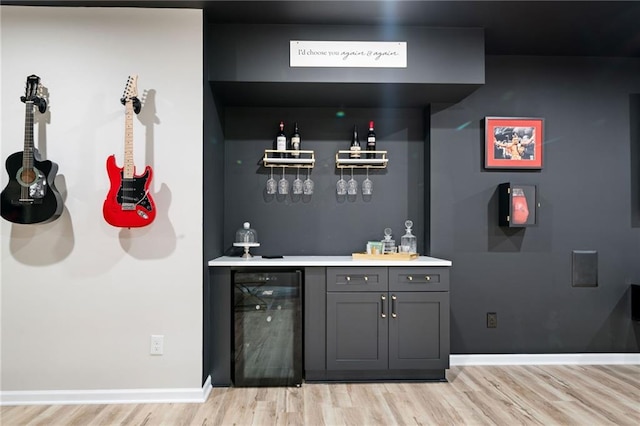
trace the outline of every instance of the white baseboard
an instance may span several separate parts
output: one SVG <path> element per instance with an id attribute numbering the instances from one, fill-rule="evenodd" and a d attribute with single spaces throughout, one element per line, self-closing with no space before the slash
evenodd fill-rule
<path id="1" fill-rule="evenodd" d="M 450 366 L 507 365 L 609 365 L 632 364 L 640 364 L 640 353 L 575 353 L 573 354 L 485 354 L 463 355 L 450 355 Z"/>
<path id="2" fill-rule="evenodd" d="M 147 403 L 202 403 L 206 401 L 212 389 L 210 375 L 201 388 L 140 389 L 96 390 L 79 390 L 39 391 L 0 391 L 0 406 L 19 405 L 61 405 L 92 404 L 124 404 Z"/>
<path id="3" fill-rule="evenodd" d="M 86 390 L 69 391 L 65 390 L 57 391 L 0 391 L 0 406 L 7 405 L 64 405 L 87 404 L 120 404 L 143 403 L 202 403 L 206 401 L 212 389 L 210 375 L 201 388 L 159 389 Z M 513 365 L 607 365 L 640 364 L 640 353 L 586 353 L 584 354 L 498 354 L 450 355 L 450 366 Z"/>

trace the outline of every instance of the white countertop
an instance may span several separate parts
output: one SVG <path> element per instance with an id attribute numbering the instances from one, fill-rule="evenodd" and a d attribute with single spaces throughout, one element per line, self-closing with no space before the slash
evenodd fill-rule
<path id="1" fill-rule="evenodd" d="M 256 256 L 246 259 L 239 257 L 231 257 L 223 256 L 207 262 L 209 266 L 231 267 L 276 266 L 352 266 L 404 266 L 427 267 L 445 267 L 452 266 L 452 261 L 425 256 L 421 256 L 412 260 L 364 260 L 358 259 L 354 260 L 351 256 L 284 256 L 283 258 L 271 259 L 264 259 L 260 256 Z"/>

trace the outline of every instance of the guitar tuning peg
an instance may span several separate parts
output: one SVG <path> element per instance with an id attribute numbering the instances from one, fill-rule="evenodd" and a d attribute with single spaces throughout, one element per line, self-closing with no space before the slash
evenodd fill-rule
<path id="1" fill-rule="evenodd" d="M 136 114 L 140 114 L 139 113 L 141 110 L 141 104 L 140 100 L 136 97 L 134 97 L 132 98 L 133 104 L 133 109 Z"/>
<path id="2" fill-rule="evenodd" d="M 38 109 L 41 114 L 44 114 L 46 111 L 47 107 L 47 103 L 46 99 L 42 98 L 37 98 Z"/>

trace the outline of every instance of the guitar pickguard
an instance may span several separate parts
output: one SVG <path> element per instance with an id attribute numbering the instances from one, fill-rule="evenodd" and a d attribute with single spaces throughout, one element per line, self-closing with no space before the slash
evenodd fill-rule
<path id="1" fill-rule="evenodd" d="M 147 180 L 146 177 L 134 178 L 129 179 L 122 177 L 121 180 L 121 184 L 116 197 L 118 204 L 122 205 L 122 210 L 135 210 L 136 205 L 139 205 L 149 211 L 153 209 L 152 205 L 148 198 L 146 189 L 145 189 Z"/>

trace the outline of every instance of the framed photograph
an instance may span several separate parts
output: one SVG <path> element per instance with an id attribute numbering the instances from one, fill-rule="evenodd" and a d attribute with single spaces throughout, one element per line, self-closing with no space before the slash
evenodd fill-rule
<path id="1" fill-rule="evenodd" d="M 542 169 L 543 159 L 543 128 L 544 120 L 540 118 L 519 118 L 497 117 L 485 117 L 485 169 Z"/>

